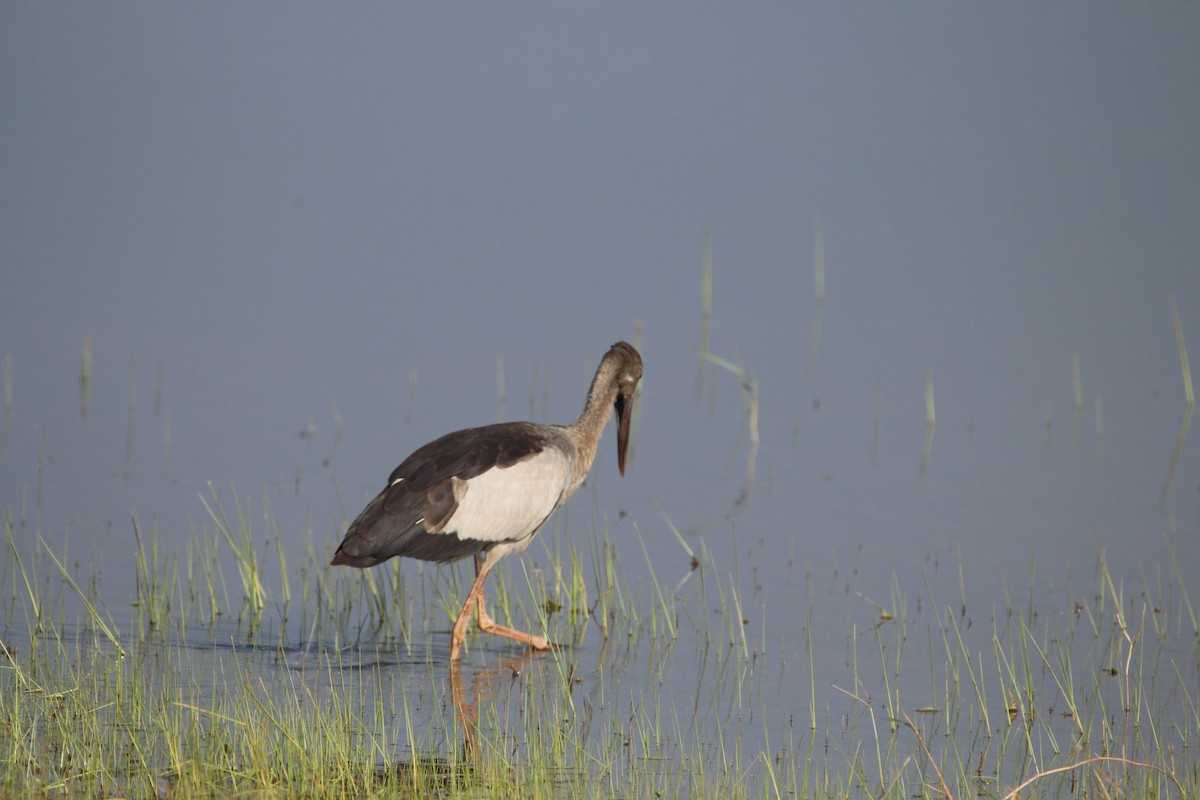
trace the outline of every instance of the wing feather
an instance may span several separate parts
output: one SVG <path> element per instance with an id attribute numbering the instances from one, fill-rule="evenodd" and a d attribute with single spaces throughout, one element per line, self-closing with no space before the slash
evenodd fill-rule
<path id="1" fill-rule="evenodd" d="M 476 553 L 498 543 L 530 537 L 553 511 L 562 492 L 561 476 L 555 488 L 553 463 L 566 457 L 553 446 L 546 428 L 528 423 L 504 423 L 450 433 L 416 450 L 391 473 L 387 485 L 350 526 L 331 563 L 367 567 L 397 556 L 448 562 Z"/>

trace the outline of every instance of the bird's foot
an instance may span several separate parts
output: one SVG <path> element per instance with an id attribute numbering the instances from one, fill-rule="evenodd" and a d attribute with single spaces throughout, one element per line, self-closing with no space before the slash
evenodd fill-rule
<path id="1" fill-rule="evenodd" d="M 520 631 L 497 623 L 492 619 L 481 601 L 478 611 L 478 622 L 480 630 L 484 632 L 509 638 L 527 645 L 536 650 L 542 651 L 550 649 L 551 644 L 545 637 Z"/>

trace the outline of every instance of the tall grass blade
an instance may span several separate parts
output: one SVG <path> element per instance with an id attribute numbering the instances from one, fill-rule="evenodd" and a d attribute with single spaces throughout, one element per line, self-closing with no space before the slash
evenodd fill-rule
<path id="1" fill-rule="evenodd" d="M 932 370 L 927 368 L 925 374 L 925 397 L 926 419 L 927 425 L 924 439 L 920 464 L 920 473 L 922 477 L 926 475 L 930 459 L 936 424 Z"/>
<path id="2" fill-rule="evenodd" d="M 3 398 L 3 419 L 0 425 L 0 457 L 6 452 L 14 401 L 13 378 L 13 361 L 11 352 L 7 352 L 4 357 L 2 370 Z"/>
<path id="3" fill-rule="evenodd" d="M 90 387 L 92 372 L 92 341 L 90 335 L 84 337 L 81 362 L 81 370 L 79 383 L 80 415 L 81 420 L 86 420 L 88 411 Z"/>
<path id="4" fill-rule="evenodd" d="M 1074 412 L 1070 438 L 1068 446 L 1068 453 L 1073 454 L 1075 450 L 1075 446 L 1077 441 L 1084 408 L 1084 396 L 1081 375 L 1081 371 L 1079 353 L 1075 352 L 1073 356 L 1072 367 L 1072 380 L 1074 399 Z"/>
<path id="5" fill-rule="evenodd" d="M 704 230 L 703 240 L 701 282 L 701 324 L 699 341 L 696 349 L 698 353 L 708 352 L 712 309 L 712 294 L 713 266 L 711 244 L 711 229 L 707 225 Z M 706 365 L 705 361 L 702 357 L 698 362 L 695 392 L 697 401 L 702 397 L 705 379 Z"/>
<path id="6" fill-rule="evenodd" d="M 814 376 L 819 354 L 819 349 L 822 333 L 825 296 L 825 255 L 823 239 L 823 220 L 822 215 L 819 211 L 815 216 L 813 224 L 813 268 L 814 290 L 814 312 L 810 331 L 809 354 L 809 376 Z"/>
<path id="7" fill-rule="evenodd" d="M 496 365 L 497 375 L 497 398 L 495 416 L 495 422 L 501 422 L 505 419 L 506 401 L 506 387 L 504 361 L 503 351 L 497 347 Z"/>
<path id="8" fill-rule="evenodd" d="M 1180 461 L 1188 433 L 1194 408 L 1194 394 L 1186 345 L 1174 297 L 1172 295 L 1169 300 L 1174 332 L 1179 352 L 1185 397 L 1185 411 L 1173 454 L 1163 486 L 1160 492 L 1160 504 L 1165 505 Z"/>
<path id="9" fill-rule="evenodd" d="M 87 595 L 83 592 L 46 541 L 39 536 L 39 542 L 52 560 L 64 580 L 77 596 L 86 609 L 91 620 L 104 634 L 117 651 L 120 657 L 124 658 L 126 654 L 120 643 L 116 634 L 102 618 Z"/>

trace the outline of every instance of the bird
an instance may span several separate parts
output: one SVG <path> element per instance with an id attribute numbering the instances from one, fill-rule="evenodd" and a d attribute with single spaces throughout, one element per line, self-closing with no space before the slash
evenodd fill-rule
<path id="1" fill-rule="evenodd" d="M 458 662 L 472 614 L 477 612 L 479 630 L 512 639 L 540 651 L 551 646 L 546 638 L 498 624 L 487 614 L 483 586 L 490 569 L 505 555 L 524 551 L 551 515 L 577 491 L 592 467 L 600 437 L 610 416 L 616 417 L 618 471 L 624 476 L 634 393 L 643 373 L 643 360 L 635 347 L 620 340 L 604 354 L 588 390 L 583 410 L 576 422 L 562 426 L 508 421 L 451 432 L 417 449 L 392 472 L 385 487 L 351 523 L 330 564 L 367 568 L 399 556 L 443 563 L 474 557 L 475 578 L 452 628 L 450 661 Z"/>

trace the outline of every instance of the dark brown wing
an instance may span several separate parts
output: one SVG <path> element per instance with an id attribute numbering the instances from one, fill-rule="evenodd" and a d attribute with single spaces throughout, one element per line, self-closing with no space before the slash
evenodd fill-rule
<path id="1" fill-rule="evenodd" d="M 384 490 L 371 501 L 350 526 L 331 563 L 367 568 L 398 555 L 441 562 L 450 562 L 478 552 L 495 543 L 461 538 L 454 532 L 443 531 L 443 526 L 458 507 L 455 478 L 460 484 L 495 467 L 508 467 L 543 451 L 549 441 L 543 429 L 535 424 L 514 422 L 461 430 L 444 436 L 419 448 L 393 471 Z"/>

